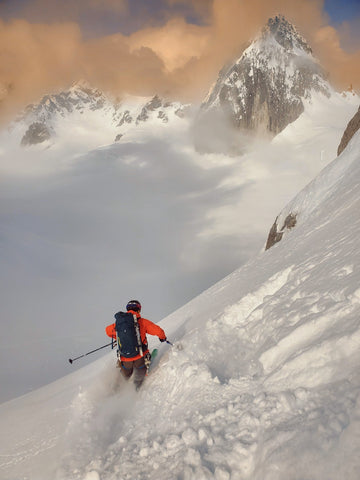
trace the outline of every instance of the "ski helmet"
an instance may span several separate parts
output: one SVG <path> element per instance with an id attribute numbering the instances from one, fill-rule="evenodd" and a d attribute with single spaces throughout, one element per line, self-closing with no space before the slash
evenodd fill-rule
<path id="1" fill-rule="evenodd" d="M 137 300 L 131 300 L 127 303 L 126 307 L 127 311 L 132 310 L 138 312 L 141 310 L 141 305 L 139 301 Z"/>

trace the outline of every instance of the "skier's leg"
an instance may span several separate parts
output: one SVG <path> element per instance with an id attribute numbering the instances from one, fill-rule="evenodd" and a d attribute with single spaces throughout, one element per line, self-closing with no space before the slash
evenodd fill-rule
<path id="1" fill-rule="evenodd" d="M 146 373 L 146 368 L 145 361 L 144 357 L 134 361 L 134 366 L 135 370 L 134 375 L 134 383 L 137 391 L 140 388 L 144 380 Z"/>
<path id="2" fill-rule="evenodd" d="M 120 365 L 120 369 L 123 376 L 127 381 L 131 376 L 133 372 L 134 362 L 132 361 L 125 362 L 121 361 Z"/>

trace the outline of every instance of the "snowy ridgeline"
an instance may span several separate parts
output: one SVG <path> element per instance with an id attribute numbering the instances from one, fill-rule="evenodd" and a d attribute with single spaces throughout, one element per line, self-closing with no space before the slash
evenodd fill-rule
<path id="1" fill-rule="evenodd" d="M 139 479 L 238 479 L 267 480 L 298 479 L 357 480 L 360 476 L 360 272 L 359 267 L 360 201 L 358 192 L 360 176 L 360 135 L 356 134 L 342 155 L 329 166 L 291 203 L 300 208 L 297 226 L 278 245 L 261 254 L 164 320 L 161 324 L 176 347 L 161 346 L 156 365 L 139 394 L 120 380 L 113 353 L 75 373 L 35 392 L 0 406 L 1 432 L 0 478 L 41 480 L 50 478 L 92 480 Z"/>

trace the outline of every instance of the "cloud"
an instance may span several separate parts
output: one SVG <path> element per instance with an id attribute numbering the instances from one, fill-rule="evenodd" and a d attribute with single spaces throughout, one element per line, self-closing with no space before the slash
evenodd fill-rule
<path id="1" fill-rule="evenodd" d="M 8 97 L 1 103 L 1 116 L 17 111 L 29 102 L 35 101 L 44 93 L 66 86 L 75 81 L 82 78 L 116 95 L 127 93 L 139 95 L 148 95 L 156 92 L 163 95 L 175 96 L 183 100 L 202 99 L 224 64 L 239 56 L 249 40 L 253 38 L 270 16 L 281 12 L 288 17 L 309 42 L 317 56 L 338 88 L 347 88 L 351 82 L 355 88 L 360 88 L 359 62 L 360 52 L 360 41 L 345 24 L 337 30 L 330 25 L 321 0 L 301 0 L 295 3 L 284 0 L 226 0 L 201 1 L 181 0 L 154 1 L 152 15 L 149 5 L 139 0 L 133 3 L 110 0 L 103 2 L 96 0 L 75 2 L 52 0 L 46 1 L 47 23 L 34 23 L 34 19 L 44 4 L 42 0 L 27 3 L 27 8 L 21 11 L 24 18 L 0 22 L 0 87 L 10 90 Z M 132 25 L 132 33 L 125 35 L 122 31 L 90 38 L 85 34 L 86 26 L 96 29 L 94 18 L 98 18 L 102 28 L 110 22 L 111 15 L 123 26 L 127 22 Z M 344 50 L 344 45 L 350 45 L 352 37 L 351 51 Z M 160 26 L 156 14 L 163 20 Z M 53 24 L 55 18 L 62 21 Z"/>
<path id="2" fill-rule="evenodd" d="M 81 33 L 78 25 L 73 23 L 45 25 L 33 25 L 23 20 L 15 20 L 8 23 L 0 21 L 0 84 L 10 87 L 9 101 L 1 106 L 5 113 L 9 110 L 23 107 L 25 103 L 36 99 L 50 88 L 58 88 L 71 81 L 73 77 L 79 74 L 78 60 L 81 55 Z"/>
<path id="3" fill-rule="evenodd" d="M 199 59 L 204 53 L 209 43 L 210 30 L 207 34 L 206 29 L 193 25 L 188 25 L 183 18 L 176 18 L 170 20 L 166 25 L 160 28 L 148 28 L 135 33 L 129 38 L 129 44 L 132 51 L 145 46 L 154 51 L 163 61 L 167 72 L 172 72 L 177 69 L 182 68 L 193 58 Z"/>
<path id="4" fill-rule="evenodd" d="M 73 20 L 78 19 L 83 15 L 88 15 L 94 12 L 94 13 L 101 14 L 105 12 L 110 12 L 114 15 L 127 13 L 128 9 L 128 0 L 78 0 L 75 2 L 72 0 L 32 0 L 30 1 L 22 2 L 21 14 L 33 20 L 41 15 L 41 19 L 46 19 L 49 21 L 54 21 L 54 17 L 61 20 Z"/>
<path id="5" fill-rule="evenodd" d="M 346 88 L 352 85 L 358 90 L 360 87 L 360 50 L 358 46 L 360 43 L 360 35 L 356 46 L 356 42 L 351 42 L 349 36 L 349 30 L 344 23 L 339 32 L 334 27 L 326 26 L 317 30 L 314 35 L 314 39 L 313 43 L 314 47 L 318 52 L 323 65 L 330 75 L 330 79 L 337 88 Z M 342 43 L 348 44 L 348 50 L 344 50 Z"/>

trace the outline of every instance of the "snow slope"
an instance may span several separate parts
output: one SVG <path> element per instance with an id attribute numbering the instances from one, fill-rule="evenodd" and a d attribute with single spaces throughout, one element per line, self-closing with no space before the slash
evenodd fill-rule
<path id="1" fill-rule="evenodd" d="M 337 479 L 357 480 L 360 475 L 360 287 L 359 218 L 360 136 L 358 132 L 345 151 L 291 202 L 299 206 L 299 221 L 295 229 L 273 248 L 256 256 L 244 266 L 222 280 L 161 322 L 175 347 L 161 346 L 157 364 L 138 395 L 118 378 L 113 352 L 87 367 L 44 388 L 0 406 L 1 432 L 0 478 L 41 480 L 50 478 L 92 480 L 139 479 L 177 479 L 325 480 Z"/>
<path id="2" fill-rule="evenodd" d="M 83 115 L 77 111 L 56 123 L 57 140 L 46 150 L 42 144 L 24 148 L 20 147 L 21 131 L 13 136 L 4 131 L 0 136 L 0 277 L 2 334 L 0 340 L 0 402 L 28 392 L 65 375 L 71 370 L 66 358 L 70 355 L 89 350 L 103 341 L 103 324 L 110 319 L 124 297 L 140 296 L 150 319 L 162 318 L 244 263 L 262 248 L 269 228 L 278 212 L 334 157 L 346 124 L 358 109 L 359 99 L 356 95 L 343 96 L 335 93 L 329 99 L 321 94 L 305 107 L 305 112 L 270 143 L 256 141 L 242 157 L 229 157 L 222 154 L 199 155 L 193 148 L 190 137 L 191 118 L 179 118 L 169 105 L 168 124 L 158 119 L 158 109 L 153 110 L 146 121 L 126 123 L 122 126 L 124 135 L 119 142 L 112 143 L 116 132 L 109 127 L 100 109 Z M 143 98 L 125 109 L 140 115 L 145 102 Z M 48 331 L 57 331 L 59 324 L 62 330 L 57 334 L 56 349 L 49 341 Z M 137 193 L 136 200 L 129 206 L 130 184 Z M 20 327 L 22 331 L 22 341 L 14 342 Z M 132 274 L 124 278 L 118 274 L 124 270 Z M 140 233 L 134 240 L 132 231 Z"/>

